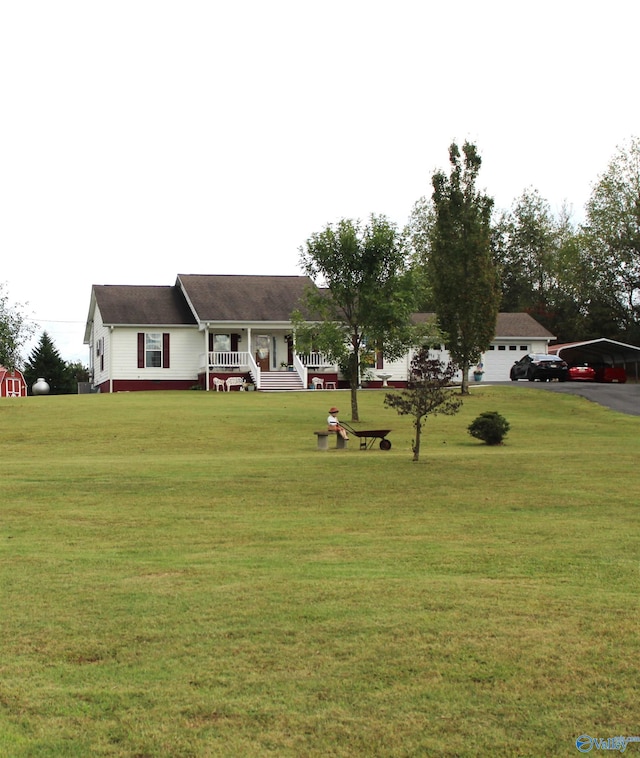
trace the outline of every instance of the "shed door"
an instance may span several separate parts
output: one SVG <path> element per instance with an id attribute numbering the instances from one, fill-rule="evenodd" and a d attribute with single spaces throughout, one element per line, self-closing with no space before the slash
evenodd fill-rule
<path id="1" fill-rule="evenodd" d="M 6 378 L 7 393 L 7 397 L 21 397 L 21 384 L 20 379 L 14 378 Z"/>

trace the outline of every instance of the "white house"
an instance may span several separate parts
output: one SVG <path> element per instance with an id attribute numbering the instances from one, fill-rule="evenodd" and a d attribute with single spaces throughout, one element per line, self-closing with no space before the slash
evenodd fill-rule
<path id="1" fill-rule="evenodd" d="M 259 389 L 301 389 L 314 385 L 337 387 L 341 380 L 336 366 L 317 353 L 303 355 L 296 353 L 290 317 L 293 311 L 301 308 L 302 293 L 314 284 L 307 276 L 178 275 L 175 285 L 168 286 L 93 285 L 84 341 L 90 347 L 90 367 L 93 385 L 100 392 L 164 389 L 239 389 L 248 382 Z M 495 339 L 483 359 L 486 380 L 507 380 L 512 362 L 527 352 L 546 352 L 552 335 L 527 314 L 499 314 Z M 400 361 L 387 362 L 379 355 L 368 386 L 381 386 L 385 376 L 389 385 L 403 386 L 407 378 L 410 355 Z M 432 314 L 416 314 L 416 321 L 431 318 Z"/>

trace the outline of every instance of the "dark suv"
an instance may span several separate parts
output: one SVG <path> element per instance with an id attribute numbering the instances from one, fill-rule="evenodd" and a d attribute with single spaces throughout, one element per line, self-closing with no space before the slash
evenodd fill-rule
<path id="1" fill-rule="evenodd" d="M 510 371 L 510 380 L 515 381 L 520 379 L 547 381 L 551 380 L 566 381 L 569 379 L 569 371 L 568 364 L 563 360 L 557 356 L 548 354 L 528 354 L 514 364 Z"/>

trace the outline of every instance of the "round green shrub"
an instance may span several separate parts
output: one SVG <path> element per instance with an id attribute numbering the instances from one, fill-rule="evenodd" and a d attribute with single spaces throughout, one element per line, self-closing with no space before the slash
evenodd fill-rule
<path id="1" fill-rule="evenodd" d="M 506 419 L 496 411 L 488 411 L 479 415 L 468 427 L 469 433 L 474 437 L 483 441 L 489 445 L 500 445 L 510 428 L 510 426 Z"/>

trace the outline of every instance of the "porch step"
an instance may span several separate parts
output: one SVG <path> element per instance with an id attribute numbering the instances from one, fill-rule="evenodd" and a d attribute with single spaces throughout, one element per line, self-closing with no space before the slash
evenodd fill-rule
<path id="1" fill-rule="evenodd" d="M 300 390 L 304 389 L 302 382 L 296 372 L 282 371 L 271 371 L 269 372 L 263 371 L 260 378 L 261 386 L 261 390 L 265 391 L 287 391 Z"/>

